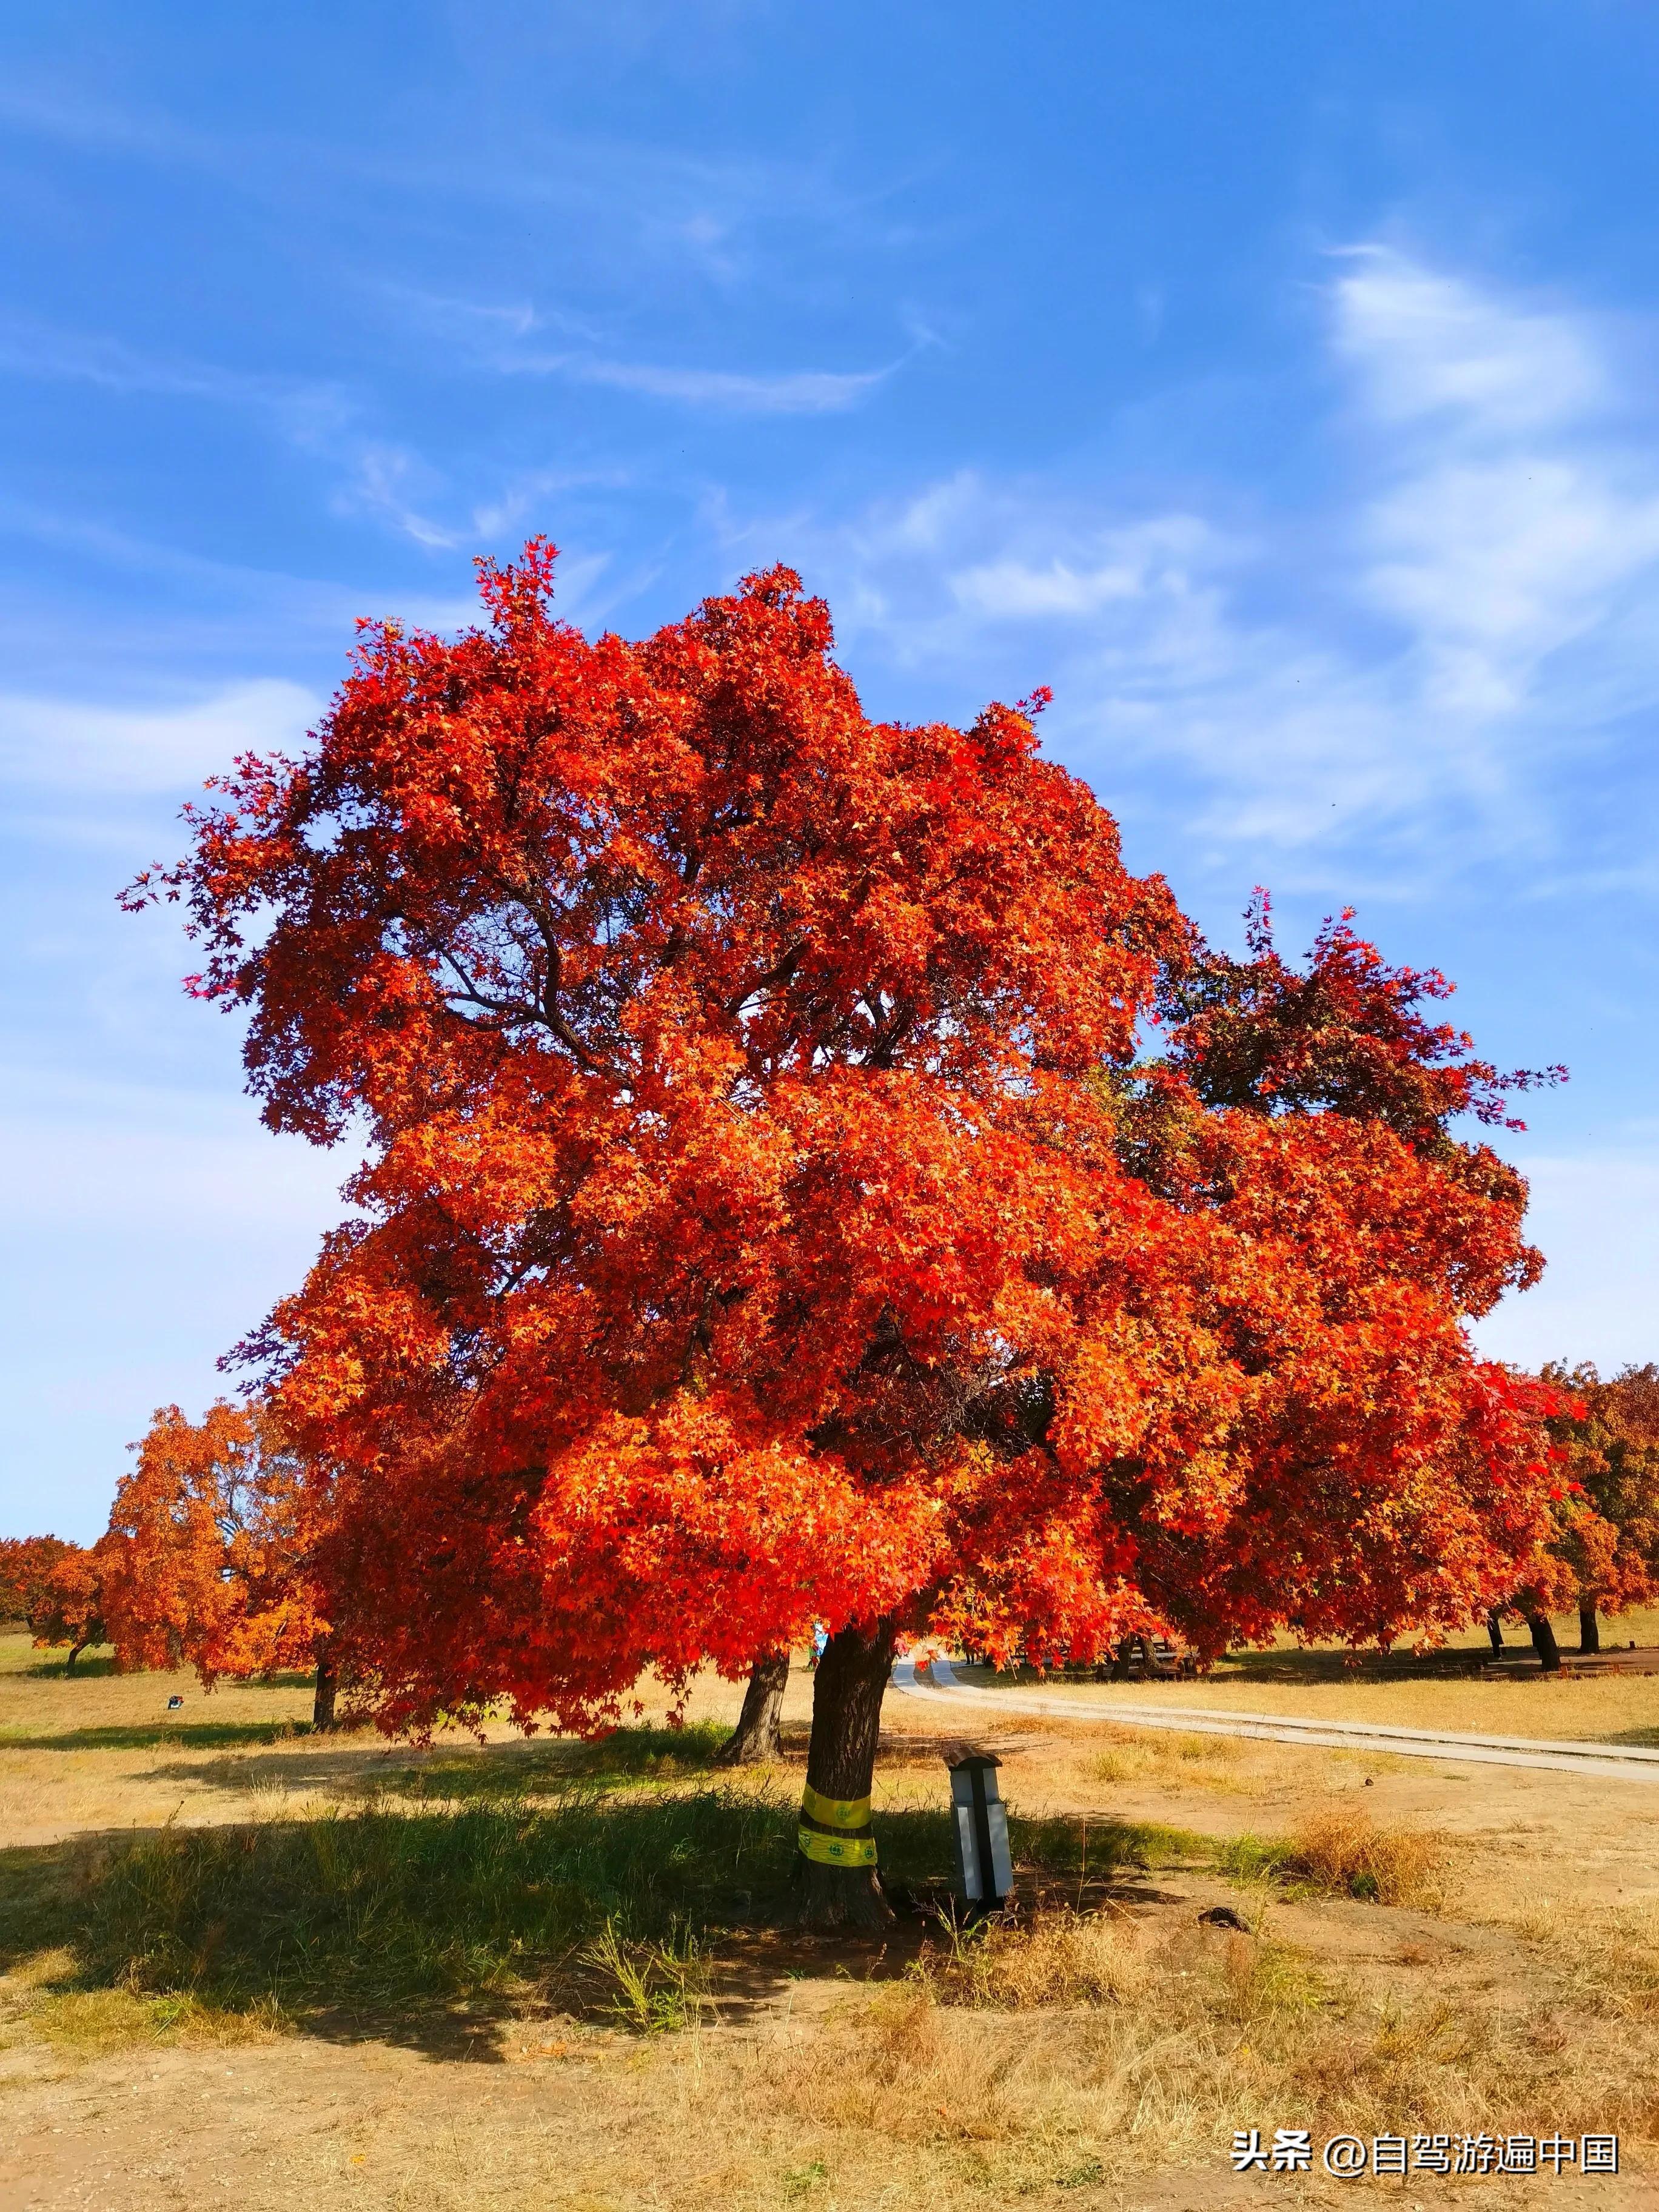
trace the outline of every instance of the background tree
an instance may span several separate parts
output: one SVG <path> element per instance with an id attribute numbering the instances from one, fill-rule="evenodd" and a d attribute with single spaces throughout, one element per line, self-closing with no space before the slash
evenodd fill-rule
<path id="1" fill-rule="evenodd" d="M 1274 945 L 1268 894 L 1259 888 L 1246 916 L 1247 958 L 1239 962 L 1199 942 L 1161 980 L 1158 1010 L 1172 1039 L 1169 1061 L 1209 1106 L 1274 1116 L 1329 1115 L 1387 1130 L 1428 1167 L 1456 1215 L 1449 1245 L 1460 1247 L 1457 1270 L 1446 1285 L 1463 1312 L 1484 1311 L 1498 1287 L 1527 1288 L 1541 1271 L 1541 1255 L 1512 1240 L 1525 1205 L 1525 1182 L 1486 1145 L 1459 1141 L 1451 1127 L 1461 1115 L 1518 1131 L 1525 1125 L 1509 1110 L 1509 1095 L 1565 1080 L 1562 1066 L 1503 1073 L 1475 1055 L 1470 1035 L 1426 1011 L 1452 994 L 1443 974 L 1393 966 L 1352 928 L 1352 910 L 1325 922 L 1303 968 L 1286 963 Z M 1525 1583 L 1486 1611 L 1494 1650 L 1501 1649 L 1500 1616 L 1506 1609 L 1525 1620 L 1544 1668 L 1561 1663 L 1549 1615 L 1568 1600 L 1561 1540 L 1570 1528 L 1579 1544 L 1595 1537 L 1557 1449 L 1536 1453 L 1534 1501 L 1548 1500 L 1554 1534 L 1550 1546 L 1530 1557 Z M 1557 1379 L 1547 1373 L 1535 1390 L 1522 1390 L 1531 1420 L 1540 1422 L 1565 1406 Z M 1154 1127 L 1163 1109 L 1154 1089 Z"/>
<path id="2" fill-rule="evenodd" d="M 103 1551 L 105 1598 L 111 1638 L 123 1666 L 167 1668 L 193 1664 L 204 1683 L 285 1668 L 316 1668 L 313 1722 L 321 1729 L 334 1725 L 337 1671 L 330 1624 L 320 1612 L 309 1562 L 319 1503 L 303 1459 L 289 1446 L 269 1407 L 218 1401 L 195 1424 L 173 1405 L 158 1411 L 118 1490 Z"/>
<path id="3" fill-rule="evenodd" d="M 100 1552 L 49 1535 L 0 1541 L 0 1619 L 26 1621 L 39 1647 L 70 1646 L 65 1672 L 71 1672 L 82 1650 L 109 1641 L 103 1618 L 102 1560 Z"/>
<path id="4" fill-rule="evenodd" d="M 550 552 L 533 544 L 516 568 L 482 568 L 489 626 L 452 641 L 378 627 L 302 759 L 246 760 L 193 823 L 192 853 L 129 895 L 182 898 L 208 955 L 197 994 L 247 1011 L 246 1067 L 272 1127 L 368 1142 L 348 1221 L 256 1345 L 288 1431 L 334 1469 L 333 1517 L 314 1562 L 388 1728 L 507 1703 L 523 1724 L 603 1725 L 647 1664 L 676 1682 L 709 1661 L 736 1679 L 823 1621 L 798 1871 L 804 1912 L 822 1922 L 880 1913 L 866 1810 L 883 1692 L 901 1638 L 957 1634 L 992 1656 L 1099 1654 L 1127 1633 L 1176 1628 L 1206 1651 L 1279 1627 L 1362 1640 L 1462 1623 L 1517 1586 L 1549 1528 L 1537 1394 L 1472 1353 L 1462 1325 L 1540 1264 L 1519 1237 L 1525 1187 L 1485 1148 L 1456 1144 L 1445 1123 L 1503 1086 L 1459 1042 L 1408 1018 L 1426 989 L 1347 935 L 1321 942 L 1310 977 L 1354 984 L 1345 1018 L 1308 1022 L 1309 983 L 1261 951 L 1248 977 L 1202 947 L 1160 880 L 1127 873 L 1113 821 L 1083 785 L 1038 756 L 1030 712 L 993 706 L 969 729 L 871 723 L 830 654 L 828 611 L 777 569 L 641 643 L 586 638 L 550 616 Z M 1143 1066 L 1137 1035 L 1161 1006 L 1171 1049 Z M 1373 1018 L 1397 1087 L 1372 1111 Z"/>
<path id="5" fill-rule="evenodd" d="M 758 1764 L 778 1759 L 781 1751 L 781 1712 L 790 1673 L 791 1656 L 787 1650 L 757 1657 L 751 1668 L 738 1723 L 731 1736 L 716 1754 L 716 1762 L 724 1765 Z"/>
<path id="6" fill-rule="evenodd" d="M 1441 972 L 1392 966 L 1352 928 L 1353 909 L 1324 923 L 1302 969 L 1286 963 L 1274 945 L 1269 894 L 1259 887 L 1245 915 L 1248 958 L 1239 962 L 1194 939 L 1160 979 L 1158 1012 L 1172 1031 L 1174 1063 L 1206 1104 L 1277 1115 L 1330 1112 L 1388 1128 L 1415 1150 L 1476 1179 L 1479 1188 L 1512 1198 L 1523 1187 L 1488 1148 L 1462 1146 L 1449 1135 L 1450 1124 L 1464 1113 L 1489 1126 L 1524 1129 L 1508 1108 L 1509 1094 L 1565 1081 L 1560 1066 L 1503 1074 L 1477 1056 L 1469 1033 L 1430 1017 L 1425 1008 L 1451 996 L 1452 988 Z"/>
<path id="7" fill-rule="evenodd" d="M 51 1534 L 21 1539 L 0 1540 L 0 1621 L 26 1623 L 49 1570 L 73 1547 L 64 1540 Z"/>
<path id="8" fill-rule="evenodd" d="M 1551 1433 L 1564 1453 L 1565 1476 L 1554 1548 L 1569 1571 L 1580 1619 L 1582 1650 L 1599 1650 L 1598 1613 L 1613 1614 L 1651 1601 L 1659 1589 L 1659 1366 L 1629 1364 L 1604 1382 L 1593 1362 L 1570 1369 L 1560 1362 L 1546 1364 L 1540 1379 L 1559 1394 L 1562 1405 L 1550 1422 Z"/>

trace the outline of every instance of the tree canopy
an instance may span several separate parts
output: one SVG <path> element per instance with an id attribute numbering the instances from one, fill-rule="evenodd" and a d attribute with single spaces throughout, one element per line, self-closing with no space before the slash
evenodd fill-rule
<path id="1" fill-rule="evenodd" d="M 70 1670 L 82 1649 L 108 1640 L 104 1618 L 101 1557 L 99 1552 L 49 1535 L 0 1540 L 0 1619 L 25 1621 L 38 1645 L 47 1649 L 68 1644 Z"/>
<path id="2" fill-rule="evenodd" d="M 1659 1367 L 1630 1364 L 1607 1379 L 1589 1361 L 1571 1368 L 1558 1361 L 1544 1367 L 1540 1380 L 1560 1395 L 1550 1429 L 1564 1455 L 1559 1496 L 1554 1499 L 1558 1528 L 1553 1547 L 1565 1567 L 1571 1601 L 1593 1617 L 1597 1610 L 1613 1614 L 1651 1601 L 1659 1589 Z"/>
<path id="3" fill-rule="evenodd" d="M 159 1408 L 115 1494 L 108 1531 L 98 1547 L 108 1634 L 122 1666 L 162 1668 L 192 1664 L 210 1687 L 218 1677 L 313 1665 L 327 1632 L 307 1565 L 308 1547 L 327 1492 L 290 1449 L 267 1407 L 220 1401 L 194 1424 L 175 1405 Z"/>
<path id="4" fill-rule="evenodd" d="M 552 551 L 533 543 L 517 565 L 481 568 L 487 622 L 454 639 L 371 624 L 330 712 L 298 758 L 245 758 L 191 819 L 192 849 L 128 895 L 180 899 L 206 956 L 192 991 L 247 1015 L 247 1074 L 272 1127 L 367 1141 L 348 1220 L 252 1346 L 282 1422 L 329 1480 L 329 1526 L 313 1553 L 325 1608 L 389 1725 L 507 1702 L 521 1718 L 601 1723 L 642 1668 L 747 1667 L 823 1623 L 962 1634 L 994 1655 L 1094 1653 L 1130 1630 L 1173 1627 L 1205 1651 L 1279 1627 L 1359 1640 L 1462 1623 L 1517 1588 L 1548 1531 L 1552 1470 L 1535 1389 L 1473 1352 L 1462 1324 L 1539 1269 L 1521 1233 L 1525 1185 L 1487 1146 L 1450 1133 L 1458 1112 L 1496 1115 L 1507 1083 L 1419 1007 L 1442 981 L 1392 969 L 1342 921 L 1297 971 L 1273 951 L 1263 911 L 1245 964 L 1212 953 L 1159 879 L 1127 870 L 1112 817 L 1036 743 L 1035 708 L 989 706 L 969 728 L 872 721 L 834 659 L 827 609 L 775 568 L 641 641 L 585 637 L 551 613 Z"/>

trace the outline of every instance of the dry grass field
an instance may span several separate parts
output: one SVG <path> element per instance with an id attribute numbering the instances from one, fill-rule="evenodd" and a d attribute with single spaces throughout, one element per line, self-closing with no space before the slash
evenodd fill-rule
<path id="1" fill-rule="evenodd" d="M 1659 1789 L 1590 1778 L 977 1711 L 957 1724 L 998 1750 L 1012 1820 L 1020 1902 L 1006 1925 L 958 1936 L 941 1913 L 950 1861 L 939 1705 L 890 1694 L 876 1798 L 884 1868 L 915 1904 L 883 1941 L 805 1939 L 781 1927 L 811 1687 L 798 1672 L 786 1710 L 787 1759 L 773 1772 L 729 1777 L 708 1764 L 738 1692 L 700 1683 L 678 1733 L 660 1696 L 606 1742 L 445 1740 L 422 1752 L 363 1733 L 313 1739 L 299 1682 L 201 1691 L 192 1678 L 113 1675 L 94 1657 L 74 1677 L 14 1635 L 0 1645 L 0 2207 L 408 2207 L 410 2212 L 797 2207 L 809 2212 L 1018 2205 L 1206 2212 L 1261 2203 L 1659 2206 Z M 1206 1681 L 1115 1691 L 1114 1696 L 1535 1736 L 1659 1743 L 1659 1676 L 1479 1680 L 1444 1657 L 1345 1669 L 1337 1654 L 1249 1654 Z M 1226 2154 L 1235 2128 L 1338 2133 L 1621 2134 L 1620 2177 L 1497 2175 L 1340 2183 L 1322 2173 L 1234 2176 Z M 1636 1617 L 1616 1633 L 1659 1643 L 1659 1620 Z"/>

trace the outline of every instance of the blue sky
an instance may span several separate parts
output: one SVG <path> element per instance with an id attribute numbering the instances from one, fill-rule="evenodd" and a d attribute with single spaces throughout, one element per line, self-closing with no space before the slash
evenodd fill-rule
<path id="1" fill-rule="evenodd" d="M 848 0 L 827 9 L 704 0 L 222 9 L 79 0 L 0 19 L 0 733 L 5 915 L 0 1533 L 96 1534 L 128 1443 L 166 1400 L 197 1412 L 221 1385 L 213 1364 L 305 1267 L 346 1164 L 264 1134 L 241 1091 L 234 1025 L 181 1000 L 185 955 L 169 917 L 122 918 L 113 894 L 141 864 L 178 849 L 178 805 L 235 750 L 295 738 L 328 696 L 359 613 L 451 625 L 468 617 L 471 556 L 544 530 L 565 550 L 563 610 L 583 623 L 643 632 L 756 565 L 787 559 L 831 599 L 843 659 L 878 714 L 938 718 L 1052 684 L 1045 739 L 1121 817 L 1133 865 L 1161 869 L 1210 932 L 1233 943 L 1251 886 L 1268 884 L 1288 947 L 1345 902 L 1394 957 L 1443 966 L 1462 988 L 1454 1006 L 1496 1060 L 1573 1068 L 1506 1148 L 1530 1175 L 1548 1276 L 1480 1331 L 1503 1357 L 1659 1358 L 1655 738 L 1659 721 L 1658 13 L 1638 0 L 1125 1 L 1029 9 Z"/>

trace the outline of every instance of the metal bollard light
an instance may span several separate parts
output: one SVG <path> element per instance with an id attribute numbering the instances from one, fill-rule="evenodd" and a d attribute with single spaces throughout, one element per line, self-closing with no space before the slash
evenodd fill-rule
<path id="1" fill-rule="evenodd" d="M 1000 1797 L 996 1775 L 1000 1762 L 995 1756 L 965 1745 L 945 1753 L 951 1784 L 954 1838 L 958 1884 L 969 1903 L 988 1911 L 998 1909 L 1013 1888 L 1006 1808 Z"/>

